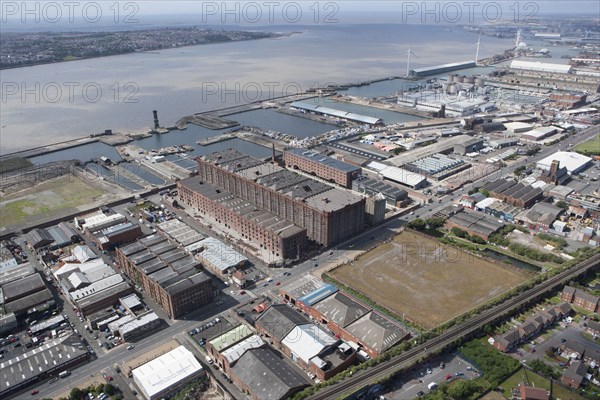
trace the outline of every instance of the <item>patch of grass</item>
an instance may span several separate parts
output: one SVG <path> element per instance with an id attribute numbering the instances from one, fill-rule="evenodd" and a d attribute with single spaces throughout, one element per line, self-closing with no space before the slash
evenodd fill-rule
<path id="1" fill-rule="evenodd" d="M 2 197 L 0 204 L 1 225 L 6 227 L 16 225 L 39 218 L 45 218 L 58 211 L 73 210 L 92 203 L 105 193 L 75 176 L 66 175 L 39 184 L 25 190 Z"/>
<path id="2" fill-rule="evenodd" d="M 573 151 L 589 156 L 596 155 L 600 155 L 600 134 L 598 134 L 586 142 L 580 144 L 574 147 Z"/>

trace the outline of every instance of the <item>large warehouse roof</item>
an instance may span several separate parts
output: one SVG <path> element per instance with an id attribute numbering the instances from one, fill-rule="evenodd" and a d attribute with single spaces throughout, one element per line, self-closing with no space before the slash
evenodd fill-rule
<path id="1" fill-rule="evenodd" d="M 298 102 L 294 102 L 289 106 L 296 108 L 314 112 L 326 115 L 342 118 L 372 125 L 380 123 L 382 120 L 378 118 L 366 116 L 358 114 L 316 105 L 311 104 L 304 102 L 296 101 Z"/>
<path id="2" fill-rule="evenodd" d="M 289 348 L 293 354 L 294 354 L 308 365 L 310 359 L 320 353 L 329 346 L 331 346 L 337 342 L 337 339 L 330 335 L 319 326 L 312 324 L 307 324 L 305 325 L 298 325 L 282 340 L 282 344 Z"/>
<path id="3" fill-rule="evenodd" d="M 549 170 L 553 160 L 558 160 L 560 164 L 560 167 L 566 167 L 568 172 L 571 174 L 579 172 L 582 169 L 589 164 L 592 160 L 591 158 L 574 152 L 565 152 L 559 151 L 541 160 L 537 163 L 538 168 Z"/>
<path id="4" fill-rule="evenodd" d="M 199 373 L 203 368 L 191 352 L 183 346 L 180 346 L 167 353 L 133 370 L 132 373 L 141 390 L 146 394 L 147 398 L 151 398 L 172 386 Z"/>
<path id="5" fill-rule="evenodd" d="M 285 152 L 290 153 L 308 160 L 310 160 L 320 164 L 324 164 L 332 168 L 345 172 L 352 172 L 360 170 L 360 167 L 355 166 L 333 158 L 323 154 L 320 154 L 314 151 L 303 148 L 291 148 L 284 151 L 284 158 L 285 156 Z"/>
<path id="6" fill-rule="evenodd" d="M 376 170 L 385 178 L 411 187 L 416 187 L 423 183 L 426 179 L 425 177 L 419 174 L 400 168 L 392 166 L 387 166 L 383 164 L 376 162 L 371 162 L 365 167 Z"/>
<path id="7" fill-rule="evenodd" d="M 559 64 L 545 63 L 537 61 L 533 62 L 531 61 L 513 60 L 511 63 L 510 68 L 515 69 L 535 71 L 543 72 L 560 73 L 569 73 L 572 67 L 567 64 Z"/>

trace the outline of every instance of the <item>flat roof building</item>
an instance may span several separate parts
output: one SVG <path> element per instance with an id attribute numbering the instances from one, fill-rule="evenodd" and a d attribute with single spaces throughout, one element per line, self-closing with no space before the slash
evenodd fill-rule
<path id="1" fill-rule="evenodd" d="M 548 63 L 537 61 L 533 61 L 513 60 L 510 65 L 510 69 L 524 70 L 529 71 L 542 72 L 559 73 L 566 74 L 571 72 L 572 66 L 568 64 L 558 64 Z"/>
<path id="2" fill-rule="evenodd" d="M 191 352 L 183 346 L 180 346 L 139 367 L 132 370 L 133 380 L 140 390 L 146 400 L 152 400 L 164 398 L 180 389 L 184 385 L 202 375 L 204 372 L 202 367 Z"/>
<path id="3" fill-rule="evenodd" d="M 374 161 L 367 164 L 365 168 L 372 170 L 379 174 L 386 179 L 399 183 L 412 188 L 417 189 L 424 187 L 427 183 L 426 177 L 420 174 L 409 171 L 398 167 L 390 166 Z"/>
<path id="4" fill-rule="evenodd" d="M 409 199 L 407 191 L 398 187 L 391 185 L 380 180 L 371 179 L 363 175 L 359 175 L 352 183 L 352 188 L 353 190 L 364 194 L 370 196 L 378 194 L 383 194 L 387 204 L 394 207 L 398 207 L 404 202 Z"/>
<path id="5" fill-rule="evenodd" d="M 371 125 L 378 125 L 383 123 L 383 119 L 358 114 L 350 112 L 335 109 L 318 105 L 314 105 L 306 102 L 297 101 L 291 103 L 290 107 L 315 113 L 335 117 L 340 118 L 351 121 Z"/>
<path id="6" fill-rule="evenodd" d="M 236 251 L 233 247 L 228 245 L 217 239 L 209 237 L 198 242 L 199 247 L 194 253 L 196 258 L 198 258 L 204 267 L 210 271 L 216 276 L 224 278 L 230 273 L 239 268 L 242 268 L 249 263 L 248 258 Z"/>
<path id="7" fill-rule="evenodd" d="M 559 161 L 560 167 L 566 167 L 569 174 L 574 175 L 580 172 L 589 166 L 592 162 L 592 158 L 573 152 L 567 152 L 559 151 L 537 162 L 537 167 L 544 170 L 550 170 L 553 161 Z"/>

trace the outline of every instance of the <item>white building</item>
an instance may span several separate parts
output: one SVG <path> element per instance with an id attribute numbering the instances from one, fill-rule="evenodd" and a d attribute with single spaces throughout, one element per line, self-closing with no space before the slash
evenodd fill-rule
<path id="1" fill-rule="evenodd" d="M 555 64 L 536 61 L 532 61 L 512 60 L 510 67 L 512 69 L 523 70 L 539 72 L 554 73 L 570 73 L 572 68 L 569 64 Z"/>
<path id="2" fill-rule="evenodd" d="M 544 170 L 549 170 L 553 161 L 555 160 L 559 161 L 561 167 L 566 167 L 569 174 L 573 175 L 578 173 L 584 169 L 591 164 L 592 158 L 573 152 L 567 152 L 559 151 L 537 162 L 537 167 Z"/>
<path id="3" fill-rule="evenodd" d="M 198 377 L 204 372 L 202 367 L 191 352 L 183 346 L 179 346 L 171 351 L 137 368 L 132 371 L 134 381 L 146 399 L 149 400 L 161 399 L 174 392 L 192 380 Z"/>

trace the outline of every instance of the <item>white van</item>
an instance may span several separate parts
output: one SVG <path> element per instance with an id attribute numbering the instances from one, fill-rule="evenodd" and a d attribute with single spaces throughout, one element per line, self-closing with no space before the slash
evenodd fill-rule
<path id="1" fill-rule="evenodd" d="M 371 357 L 370 357 L 368 353 L 367 353 L 363 350 L 358 350 L 357 353 L 358 359 L 364 362 L 370 360 Z"/>
<path id="2" fill-rule="evenodd" d="M 431 391 L 437 388 L 437 383 L 433 382 L 428 384 L 428 389 Z"/>

